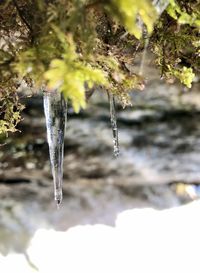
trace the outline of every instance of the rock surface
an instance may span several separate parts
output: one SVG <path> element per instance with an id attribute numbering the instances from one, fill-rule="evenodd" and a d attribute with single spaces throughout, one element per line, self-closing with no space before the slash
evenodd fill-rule
<path id="1" fill-rule="evenodd" d="M 22 133 L 16 133 L 13 137 L 6 140 L 6 144 L 0 147 L 0 253 L 6 255 L 11 252 L 24 253 L 26 258 L 30 262 L 26 252 L 31 238 L 38 228 L 53 228 L 57 230 L 65 230 L 76 225 L 99 224 L 114 225 L 118 214 L 126 209 L 151 207 L 159 210 L 177 206 L 199 197 L 200 169 L 200 93 L 198 92 L 199 84 L 194 84 L 193 90 L 189 91 L 178 85 L 169 86 L 158 79 L 157 72 L 149 65 L 146 72 L 149 77 L 146 91 L 134 91 L 132 95 L 133 106 L 125 110 L 117 107 L 120 147 L 120 156 L 115 160 L 112 154 L 112 134 L 110 127 L 109 109 L 106 94 L 94 94 L 86 110 L 76 116 L 70 108 L 65 144 L 64 173 L 64 200 L 61 209 L 57 212 L 53 199 L 52 179 L 49 164 L 48 149 L 46 138 L 45 123 L 42 106 L 42 97 L 36 96 L 26 102 L 27 108 L 24 113 L 24 119 L 20 129 Z"/>

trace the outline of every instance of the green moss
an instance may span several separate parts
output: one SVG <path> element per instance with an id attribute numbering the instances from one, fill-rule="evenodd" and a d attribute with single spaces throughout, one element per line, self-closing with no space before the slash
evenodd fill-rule
<path id="1" fill-rule="evenodd" d="M 20 103 L 19 102 L 17 94 L 13 94 L 5 91 L 1 93 L 0 100 L 0 135 L 3 136 L 8 134 L 8 132 L 14 132 L 17 130 L 16 127 L 19 122 L 20 122 L 21 118 L 21 112 L 24 108 L 24 106 Z"/>
<path id="2" fill-rule="evenodd" d="M 85 91 L 97 85 L 101 86 L 116 95 L 124 106 L 130 104 L 129 95 L 129 90 L 136 88 L 143 88 L 144 82 L 139 75 L 131 73 L 127 68 L 126 64 L 133 65 L 135 56 L 142 48 L 143 42 L 143 30 L 146 29 L 150 37 L 150 45 L 155 55 L 156 62 L 161 71 L 161 75 L 167 79 L 176 78 L 188 87 L 191 87 L 193 78 L 200 68 L 199 51 L 200 1 L 191 0 L 187 1 L 179 0 L 171 0 L 166 12 L 159 18 L 150 0 L 137 1 L 133 0 L 115 0 L 107 1 L 99 0 L 95 1 L 87 0 L 52 0 L 48 1 L 42 0 L 33 1 L 29 0 L 5 0 L 0 2 L 0 37 L 0 72 L 1 112 L 0 129 L 2 133 L 15 131 L 20 118 L 22 107 L 17 98 L 17 89 L 22 79 L 28 84 L 39 90 L 43 87 L 48 90 L 59 88 L 64 94 L 66 99 L 70 100 L 76 112 L 86 106 Z"/>

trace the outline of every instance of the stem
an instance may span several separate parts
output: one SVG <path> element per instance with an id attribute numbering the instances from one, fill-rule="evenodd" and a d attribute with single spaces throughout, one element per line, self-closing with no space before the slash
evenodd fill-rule
<path id="1" fill-rule="evenodd" d="M 23 13 L 20 8 L 17 2 L 17 0 L 12 0 L 13 3 L 21 19 L 26 26 L 29 30 L 31 32 L 32 32 L 32 28 L 28 22 L 27 21 L 23 14 Z"/>

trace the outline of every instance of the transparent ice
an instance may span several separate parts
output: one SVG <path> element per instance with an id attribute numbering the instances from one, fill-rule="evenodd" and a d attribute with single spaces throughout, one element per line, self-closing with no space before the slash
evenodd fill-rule
<path id="1" fill-rule="evenodd" d="M 149 43 L 149 37 L 147 35 L 145 27 L 143 29 L 143 35 L 145 40 L 144 44 L 144 48 L 143 51 L 140 65 L 139 70 L 139 75 L 143 75 L 144 65 L 146 60 L 147 50 Z"/>
<path id="2" fill-rule="evenodd" d="M 166 9 L 169 4 L 169 0 L 153 0 L 152 3 L 154 6 L 158 14 L 161 15 L 164 10 Z"/>
<path id="3" fill-rule="evenodd" d="M 109 93 L 108 92 L 108 96 L 110 105 L 110 115 L 111 125 L 113 136 L 113 152 L 115 157 L 117 157 L 119 154 L 119 148 L 118 131 L 117 122 L 115 106 L 115 100 L 113 95 Z"/>
<path id="4" fill-rule="evenodd" d="M 139 17 L 138 23 L 140 28 L 142 28 L 143 36 L 144 40 L 144 49 L 142 55 L 142 57 L 139 70 L 139 75 L 143 75 L 144 66 L 146 58 L 148 45 L 149 45 L 149 38 L 147 34 L 147 30 L 145 25 L 143 23 Z M 167 7 L 169 3 L 169 0 L 153 0 L 152 3 L 156 10 L 159 16 L 162 14 L 162 13 Z"/>
<path id="5" fill-rule="evenodd" d="M 63 170 L 63 166 L 64 144 L 65 126 L 66 122 L 67 112 L 67 107 L 66 102 L 62 94 L 58 91 L 44 92 L 44 110 L 46 121 L 47 135 L 47 139 L 49 147 L 50 158 L 52 174 L 54 183 L 54 197 L 57 204 L 58 208 L 62 201 L 62 192 Z"/>

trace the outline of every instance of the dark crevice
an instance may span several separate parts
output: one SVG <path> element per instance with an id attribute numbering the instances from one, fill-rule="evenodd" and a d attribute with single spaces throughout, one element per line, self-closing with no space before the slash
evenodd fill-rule
<path id="1" fill-rule="evenodd" d="M 16 184 L 28 184 L 32 182 L 28 179 L 24 178 L 7 178 L 5 179 L 0 179 L 0 184 L 9 184 L 7 185 Z"/>

